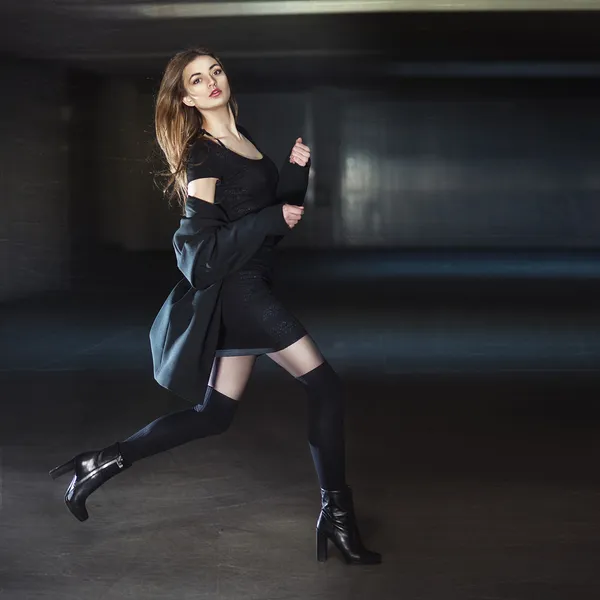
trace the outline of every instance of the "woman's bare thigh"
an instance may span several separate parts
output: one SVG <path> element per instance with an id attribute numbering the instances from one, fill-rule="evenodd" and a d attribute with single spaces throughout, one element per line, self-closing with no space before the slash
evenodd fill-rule
<path id="1" fill-rule="evenodd" d="M 242 395 L 252 372 L 257 356 L 255 355 L 245 355 L 243 356 L 233 356 L 215 357 L 210 376 L 208 385 L 212 387 L 221 393 L 235 400 L 241 400 Z"/>
<path id="2" fill-rule="evenodd" d="M 311 337 L 308 334 L 303 337 L 284 349 L 274 353 L 267 354 L 271 359 L 288 372 L 295 377 L 299 377 L 314 369 L 324 362 L 324 358 L 319 349 Z"/>

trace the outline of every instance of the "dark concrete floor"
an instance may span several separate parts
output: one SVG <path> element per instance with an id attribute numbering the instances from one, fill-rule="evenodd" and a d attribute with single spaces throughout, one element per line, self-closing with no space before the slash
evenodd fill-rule
<path id="1" fill-rule="evenodd" d="M 232 428 L 222 436 L 200 440 L 140 462 L 98 490 L 89 500 L 90 520 L 80 524 L 68 512 L 61 500 L 69 478 L 52 481 L 46 471 L 82 449 L 100 447 L 124 437 L 160 414 L 188 406 L 152 381 L 147 329 L 174 276 L 164 265 L 133 282 L 108 274 L 68 295 L 54 294 L 0 306 L 0 597 L 12 600 L 49 599 L 195 598 L 258 599 L 589 600 L 600 596 L 600 486 L 598 482 L 600 414 L 600 317 L 596 285 L 581 281 L 566 294 L 564 281 L 540 281 L 525 294 L 515 281 L 421 280 L 375 278 L 359 288 L 346 284 L 321 265 L 325 278 L 315 276 L 294 288 L 288 271 L 281 278 L 281 291 L 344 380 L 347 394 L 348 473 L 365 542 L 385 556 L 382 566 L 347 567 L 334 549 L 324 565 L 315 561 L 314 527 L 319 507 L 318 487 L 306 441 L 304 392 L 301 386 L 266 357 L 260 358 Z"/>

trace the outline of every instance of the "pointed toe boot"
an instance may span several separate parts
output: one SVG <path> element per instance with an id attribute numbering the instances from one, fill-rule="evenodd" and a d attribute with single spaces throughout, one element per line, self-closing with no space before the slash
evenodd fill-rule
<path id="1" fill-rule="evenodd" d="M 56 467 L 49 472 L 50 476 L 54 479 L 68 473 L 75 473 L 65 493 L 65 503 L 70 512 L 80 521 L 86 521 L 89 515 L 86 506 L 86 501 L 89 495 L 114 476 L 131 465 L 124 460 L 120 452 L 119 445 L 116 443 L 101 450 L 84 452 L 77 455 L 65 463 Z"/>

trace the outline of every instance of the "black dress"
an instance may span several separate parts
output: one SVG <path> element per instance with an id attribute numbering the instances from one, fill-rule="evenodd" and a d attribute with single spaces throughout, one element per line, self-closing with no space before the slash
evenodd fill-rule
<path id="1" fill-rule="evenodd" d="M 220 330 L 215 356 L 258 355 L 282 350 L 308 334 L 300 322 L 272 293 L 274 255 L 279 236 L 267 236 L 262 246 L 242 268 L 224 278 L 221 293 L 222 306 Z M 250 213 L 259 211 L 278 202 L 276 193 L 279 176 L 277 168 L 271 159 L 262 152 L 250 137 L 246 130 L 238 126 L 239 130 L 260 150 L 263 159 L 251 159 L 243 156 L 214 141 L 199 138 L 192 146 L 187 165 L 187 181 L 209 177 L 218 178 L 215 195 L 215 204 L 219 204 L 232 222 Z"/>

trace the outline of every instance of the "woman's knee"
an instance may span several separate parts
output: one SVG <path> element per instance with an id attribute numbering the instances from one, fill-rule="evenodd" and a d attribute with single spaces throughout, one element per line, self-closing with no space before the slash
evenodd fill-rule
<path id="1" fill-rule="evenodd" d="M 344 385 L 342 379 L 326 359 L 320 365 L 298 377 L 297 380 L 314 392 L 323 394 L 331 398 L 343 399 L 344 395 Z"/>
<path id="2" fill-rule="evenodd" d="M 212 424 L 212 431 L 209 433 L 214 435 L 224 433 L 231 425 L 239 405 L 238 401 L 222 393 L 208 385 L 203 403 L 196 405 L 193 409 L 198 413 L 202 413 Z M 207 432 L 207 421 L 201 421 L 204 427 L 204 431 Z"/>

